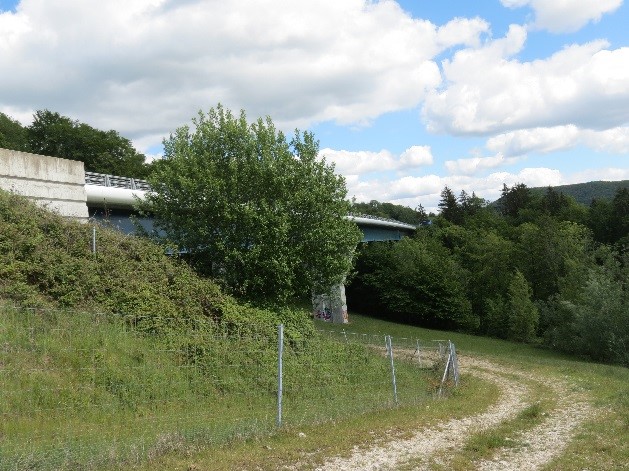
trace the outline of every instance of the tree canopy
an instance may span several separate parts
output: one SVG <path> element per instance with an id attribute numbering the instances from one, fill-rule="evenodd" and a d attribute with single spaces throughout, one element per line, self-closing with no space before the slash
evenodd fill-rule
<path id="1" fill-rule="evenodd" d="M 4 148 L 21 151 L 28 151 L 28 140 L 27 129 L 23 127 L 20 123 L 3 113 L 0 113 L 0 148 Z"/>
<path id="2" fill-rule="evenodd" d="M 31 152 L 74 160 L 84 161 L 86 171 L 141 178 L 145 178 L 148 173 L 148 168 L 144 162 L 146 157 L 136 151 L 129 140 L 121 136 L 115 130 L 103 131 L 48 110 L 40 110 L 35 113 L 33 122 L 28 129 L 29 148 Z"/>
<path id="3" fill-rule="evenodd" d="M 551 347 L 606 361 L 629 364 L 626 346 L 629 342 L 629 310 L 627 306 L 629 291 L 629 188 L 620 185 L 611 199 L 595 199 L 589 207 L 551 187 L 539 192 L 532 192 L 522 183 L 510 188 L 504 185 L 502 198 L 495 204 L 487 205 L 481 199 L 462 191 L 458 199 L 448 186 L 441 193 L 440 214 L 432 219 L 433 225 L 419 228 L 413 239 L 393 244 L 373 242 L 360 250 L 357 262 L 357 272 L 348 288 L 348 304 L 371 315 L 382 315 L 432 327 L 456 328 L 517 341 L 542 342 Z"/>
<path id="4" fill-rule="evenodd" d="M 243 110 L 238 117 L 220 105 L 206 113 L 200 112 L 191 126 L 180 127 L 164 142 L 165 158 L 157 163 L 149 180 L 153 189 L 147 196 L 145 208 L 154 215 L 156 225 L 164 230 L 170 240 L 186 250 L 192 264 L 200 271 L 218 279 L 235 294 L 254 299 L 283 300 L 289 297 L 310 294 L 312 289 L 326 290 L 343 280 L 351 268 L 353 252 L 361 236 L 357 226 L 346 218 L 350 210 L 344 179 L 334 173 L 334 168 L 318 158 L 319 145 L 311 133 L 296 131 L 290 142 L 274 125 L 271 118 L 261 119 L 249 124 Z"/>
<path id="5" fill-rule="evenodd" d="M 115 130 L 103 131 L 50 110 L 40 110 L 35 112 L 30 126 L 23 127 L 20 123 L 0 112 L 0 147 L 84 162 L 86 171 L 138 178 L 146 178 L 150 169 L 145 163 L 145 157 L 134 148 L 130 140 L 121 136 Z"/>

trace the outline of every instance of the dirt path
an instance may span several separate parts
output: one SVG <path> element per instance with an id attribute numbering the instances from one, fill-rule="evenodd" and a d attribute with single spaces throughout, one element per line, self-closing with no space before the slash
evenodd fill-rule
<path id="1" fill-rule="evenodd" d="M 548 385 L 552 388 L 557 401 L 557 406 L 541 424 L 522 434 L 518 437 L 518 441 L 522 443 L 521 447 L 506 450 L 491 459 L 476 463 L 476 468 L 485 471 L 507 471 L 532 470 L 539 469 L 563 451 L 579 425 L 594 414 L 593 408 L 588 404 L 584 395 L 571 389 L 569 384 L 563 382 L 551 381 Z M 539 381 L 544 379 L 537 377 L 532 379 Z"/>
<path id="2" fill-rule="evenodd" d="M 489 460 L 473 464 L 473 468 L 490 471 L 531 470 L 538 469 L 562 452 L 578 426 L 593 413 L 581 393 L 572 391 L 568 384 L 551 381 L 547 378 L 504 367 L 485 361 L 461 358 L 461 368 L 472 374 L 496 383 L 501 389 L 501 399 L 482 413 L 460 419 L 453 419 L 419 431 L 409 439 L 394 440 L 367 450 L 356 447 L 348 458 L 333 457 L 316 469 L 320 471 L 359 470 L 392 470 L 412 460 L 412 469 L 430 469 L 430 460 L 434 459 L 447 467 L 447 450 L 454 451 L 465 443 L 471 434 L 488 429 L 514 417 L 528 405 L 527 400 L 531 382 L 539 382 L 550 386 L 558 404 L 545 418 L 541 424 L 519 436 L 518 441 L 522 446 L 506 450 Z"/>

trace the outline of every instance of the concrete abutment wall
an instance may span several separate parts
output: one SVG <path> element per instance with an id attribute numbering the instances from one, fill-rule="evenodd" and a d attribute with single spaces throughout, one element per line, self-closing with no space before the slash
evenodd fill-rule
<path id="1" fill-rule="evenodd" d="M 5 149 L 0 149 L 0 188 L 25 196 L 39 204 L 58 213 L 63 216 L 83 220 L 88 220 L 88 210 L 86 202 L 84 163 L 60 158 L 39 155 Z"/>

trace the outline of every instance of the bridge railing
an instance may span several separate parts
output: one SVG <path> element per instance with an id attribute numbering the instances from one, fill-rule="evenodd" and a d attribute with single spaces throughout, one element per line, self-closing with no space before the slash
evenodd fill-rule
<path id="1" fill-rule="evenodd" d="M 352 212 L 348 215 L 351 217 L 355 217 L 369 219 L 377 221 L 390 222 L 400 224 L 406 224 L 410 226 L 414 226 L 413 224 L 403 223 L 401 221 L 390 218 L 388 218 L 359 213 L 354 213 Z"/>
<path id="2" fill-rule="evenodd" d="M 88 185 L 95 185 L 100 186 L 121 188 L 135 190 L 142 190 L 147 191 L 151 189 L 151 188 L 147 181 L 139 179 L 111 175 L 92 172 L 85 172 L 85 183 Z"/>

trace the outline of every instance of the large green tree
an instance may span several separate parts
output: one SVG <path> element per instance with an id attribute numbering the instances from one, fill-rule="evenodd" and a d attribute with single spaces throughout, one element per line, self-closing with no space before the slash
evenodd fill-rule
<path id="1" fill-rule="evenodd" d="M 447 186 L 445 186 L 440 195 L 441 198 L 438 204 L 441 216 L 448 221 L 454 224 L 463 224 L 463 212 L 459 201 L 452 190 Z"/>
<path id="2" fill-rule="evenodd" d="M 24 127 L 17 121 L 3 113 L 0 113 L 0 148 L 3 148 L 20 151 L 28 151 L 28 142 L 27 129 Z"/>
<path id="3" fill-rule="evenodd" d="M 472 330 L 478 328 L 478 319 L 472 315 L 470 303 L 466 300 L 461 268 L 449 254 L 448 250 L 441 246 L 438 240 L 427 234 L 419 233 L 416 238 L 406 238 L 396 243 L 370 243 L 368 248 L 362 251 L 359 266 L 359 273 L 353 281 L 354 286 L 349 293 L 365 294 L 374 301 L 375 307 L 382 309 L 388 314 L 399 316 L 410 322 L 433 327 Z"/>
<path id="4" fill-rule="evenodd" d="M 144 155 L 138 153 L 129 140 L 121 136 L 114 130 L 104 131 L 96 129 L 89 125 L 48 110 L 40 110 L 35 113 L 32 124 L 27 128 L 28 134 L 28 145 L 30 152 L 84 162 L 87 171 L 139 178 L 145 178 L 150 170 L 146 164 Z"/>
<path id="5" fill-rule="evenodd" d="M 289 142 L 268 117 L 249 124 L 243 110 L 238 117 L 220 105 L 206 113 L 200 112 L 192 125 L 179 128 L 164 142 L 165 158 L 157 164 L 150 178 L 153 190 L 146 197 L 146 208 L 152 212 L 157 226 L 163 229 L 169 239 L 187 250 L 191 263 L 200 271 L 221 280 L 233 293 L 253 299 L 279 300 L 309 294 L 312 289 L 323 290 L 342 281 L 351 268 L 353 252 L 361 236 L 357 226 L 345 218 L 350 210 L 344 179 L 334 173 L 334 168 L 318 158 L 318 142 L 311 133 L 297 133 Z"/>

